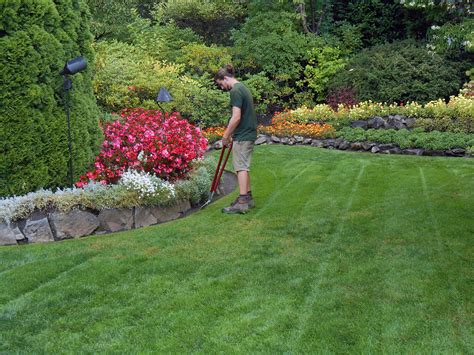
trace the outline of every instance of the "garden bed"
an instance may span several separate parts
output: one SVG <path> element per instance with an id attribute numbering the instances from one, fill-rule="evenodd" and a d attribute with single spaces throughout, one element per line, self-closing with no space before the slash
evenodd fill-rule
<path id="1" fill-rule="evenodd" d="M 168 206 L 134 206 L 127 208 L 107 208 L 102 210 L 87 208 L 78 208 L 65 212 L 54 210 L 48 211 L 36 209 L 27 217 L 11 222 L 0 223 L 0 245 L 10 245 L 57 241 L 93 235 L 101 235 L 114 232 L 136 229 L 162 223 L 180 218 L 199 209 L 199 204 L 189 199 L 176 201 Z M 233 191 L 237 185 L 237 180 L 235 174 L 225 171 L 215 199 L 219 198 Z"/>
<path id="2" fill-rule="evenodd" d="M 269 144 L 298 145 L 308 145 L 320 148 L 369 152 L 383 154 L 400 154 L 426 156 L 468 157 L 473 157 L 473 152 L 467 149 L 454 147 L 449 149 L 427 149 L 414 147 L 406 148 L 401 148 L 397 143 L 385 143 L 369 141 L 351 141 L 343 137 L 322 139 L 299 136 L 289 136 L 281 137 L 274 135 L 259 135 L 255 143 L 256 145 Z M 217 141 L 211 147 L 215 149 L 222 149 L 222 141 Z"/>

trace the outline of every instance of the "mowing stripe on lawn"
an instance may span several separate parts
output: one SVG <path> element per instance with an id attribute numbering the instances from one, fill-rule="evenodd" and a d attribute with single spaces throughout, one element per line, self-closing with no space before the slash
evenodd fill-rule
<path id="1" fill-rule="evenodd" d="M 325 276 L 329 261 L 327 260 L 331 254 L 330 252 L 333 248 L 335 244 L 340 238 L 342 230 L 344 227 L 344 221 L 342 218 L 331 241 L 327 248 L 326 261 L 322 261 L 316 273 L 316 277 L 312 283 L 312 287 L 309 294 L 305 298 L 302 309 L 305 310 L 300 313 L 298 320 L 296 329 L 292 333 L 290 337 L 290 344 L 293 344 L 288 348 L 294 349 L 299 345 L 302 336 L 307 328 L 309 319 L 313 316 L 315 302 L 317 298 L 317 294 L 320 293 L 320 286 Z M 358 190 L 360 182 L 365 170 L 366 165 L 362 161 L 362 164 L 351 191 L 348 197 L 347 203 L 341 215 L 345 215 L 350 210 L 352 206 L 354 196 Z"/>
<path id="2" fill-rule="evenodd" d="M 419 167 L 419 171 L 421 183 L 422 187 L 429 218 L 433 227 L 437 242 L 438 248 L 438 253 L 441 257 L 446 250 L 443 245 L 442 238 L 439 227 L 438 222 L 434 214 L 434 207 L 429 195 L 428 190 L 426 178 L 422 167 Z M 467 313 L 462 298 L 460 297 L 460 293 L 456 286 L 449 277 L 446 273 L 444 269 L 440 268 L 439 272 L 444 275 L 450 289 L 453 290 L 457 297 L 458 307 L 457 306 L 458 313 L 462 318 L 466 317 Z M 465 327 L 455 326 L 455 324 L 452 324 L 452 328 L 457 328 L 461 333 L 461 338 L 466 341 L 469 342 L 471 335 L 467 333 L 467 329 Z"/>
<path id="3" fill-rule="evenodd" d="M 0 306 L 0 319 L 4 320 L 6 319 L 10 319 L 15 316 L 17 312 L 24 308 L 29 302 L 29 298 L 36 292 L 40 291 L 44 288 L 53 284 L 68 276 L 71 273 L 82 267 L 93 259 L 95 257 L 89 257 L 82 261 L 77 264 L 72 265 L 64 270 L 63 270 L 52 277 L 35 286 L 34 288 L 23 293 L 15 296 L 15 298 L 11 299 L 6 303 Z"/>

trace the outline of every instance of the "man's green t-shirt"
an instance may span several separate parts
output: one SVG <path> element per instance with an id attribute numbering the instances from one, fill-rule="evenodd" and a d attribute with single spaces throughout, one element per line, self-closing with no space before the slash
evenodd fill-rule
<path id="1" fill-rule="evenodd" d="M 241 119 L 233 134 L 233 139 L 237 141 L 255 141 L 257 137 L 257 123 L 252 96 L 250 92 L 241 82 L 234 84 L 230 92 L 230 102 L 232 107 L 239 107 L 241 110 Z"/>

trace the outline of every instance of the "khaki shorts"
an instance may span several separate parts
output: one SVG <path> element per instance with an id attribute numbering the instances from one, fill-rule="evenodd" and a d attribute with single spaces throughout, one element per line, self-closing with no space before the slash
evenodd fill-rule
<path id="1" fill-rule="evenodd" d="M 236 172 L 243 171 L 250 171 L 251 158 L 253 150 L 254 145 L 254 141 L 233 141 L 233 167 Z"/>

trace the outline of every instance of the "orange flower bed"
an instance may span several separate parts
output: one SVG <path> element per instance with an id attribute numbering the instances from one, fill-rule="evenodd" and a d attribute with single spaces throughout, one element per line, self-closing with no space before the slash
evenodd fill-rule
<path id="1" fill-rule="evenodd" d="M 273 124 L 269 126 L 259 126 L 259 132 L 265 134 L 269 135 L 273 135 L 281 137 L 288 136 L 299 136 L 315 138 L 318 137 L 327 137 L 332 135 L 336 131 L 331 125 L 327 124 L 311 123 L 303 124 L 299 124 L 285 121 L 287 122 L 278 122 Z"/>
<path id="2" fill-rule="evenodd" d="M 277 120 L 276 122 L 272 121 L 272 125 L 268 126 L 259 126 L 257 131 L 261 134 L 273 135 L 281 137 L 292 136 L 300 136 L 313 138 L 322 137 L 331 137 L 336 130 L 331 125 L 327 124 L 313 123 L 299 124 L 286 121 L 281 121 Z M 225 127 L 210 127 L 203 130 L 204 137 L 211 143 L 221 139 L 225 131 Z"/>
<path id="3" fill-rule="evenodd" d="M 225 131 L 226 127 L 211 127 L 203 129 L 203 134 L 206 139 L 208 139 L 209 142 L 214 142 L 222 138 L 223 135 Z"/>

